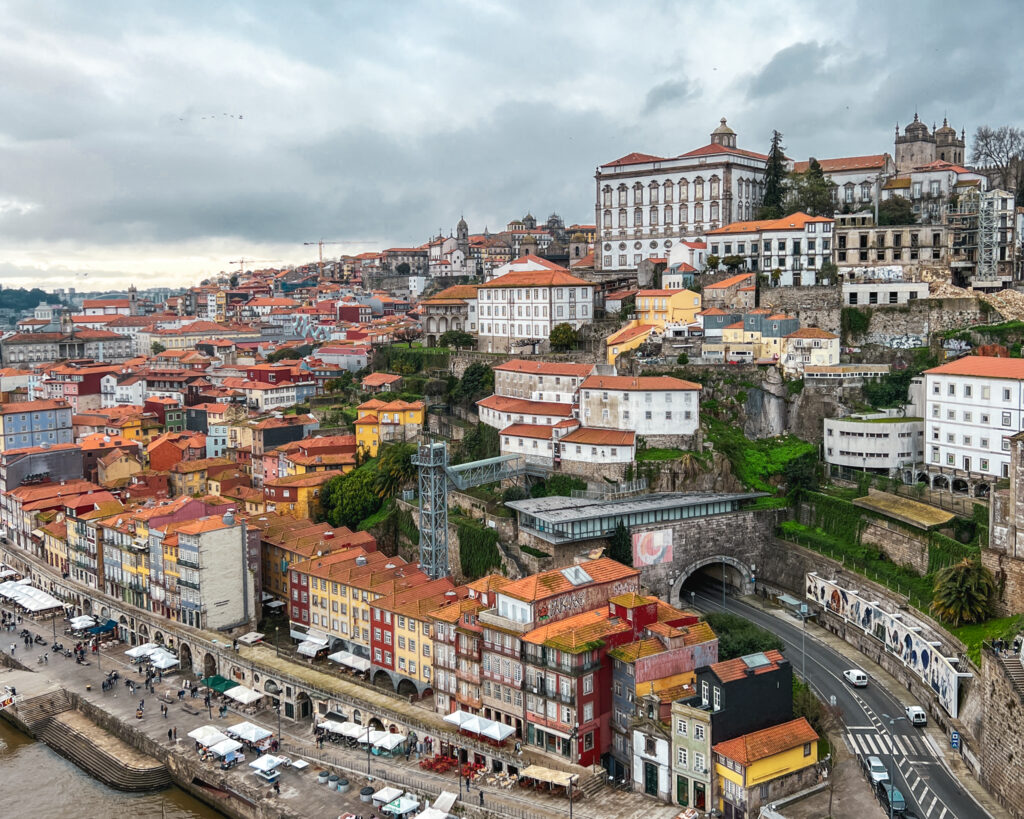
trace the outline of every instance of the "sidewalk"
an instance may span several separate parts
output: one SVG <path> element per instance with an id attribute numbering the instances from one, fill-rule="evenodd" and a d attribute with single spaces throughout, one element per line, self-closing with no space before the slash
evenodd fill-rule
<path id="1" fill-rule="evenodd" d="M 1010 815 L 978 781 L 970 772 L 960 756 L 950 750 L 948 738 L 930 720 L 924 730 L 941 764 L 954 775 L 962 787 L 995 819 L 1013 819 Z M 833 633 L 809 620 L 806 624 L 808 640 L 812 638 L 828 646 L 851 661 L 851 665 L 863 669 L 873 678 L 878 680 L 903 706 L 920 705 L 899 682 L 886 671 Z M 769 604 L 759 597 L 752 595 L 742 598 L 744 602 L 791 624 L 794 620 L 785 610 Z"/>

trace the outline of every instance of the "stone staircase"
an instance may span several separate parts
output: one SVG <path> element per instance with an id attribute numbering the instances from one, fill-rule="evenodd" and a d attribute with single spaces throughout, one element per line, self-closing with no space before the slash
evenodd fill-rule
<path id="1" fill-rule="evenodd" d="M 577 787 L 580 792 L 586 796 L 591 796 L 607 786 L 607 774 L 602 770 L 599 774 L 592 773 L 580 778 L 577 783 Z"/>
<path id="2" fill-rule="evenodd" d="M 73 713 L 47 718 L 38 733 L 38 737 L 51 748 L 72 761 L 95 778 L 113 788 L 124 791 L 149 791 L 168 787 L 171 783 L 171 777 L 165 767 L 157 760 L 145 756 L 109 735 L 104 735 L 100 743 L 96 735 L 102 731 L 80 714 Z"/>
<path id="3" fill-rule="evenodd" d="M 1000 656 L 999 660 L 1005 672 L 1010 679 L 1015 690 L 1019 697 L 1024 701 L 1024 665 L 1021 656 Z"/>
<path id="4" fill-rule="evenodd" d="M 26 699 L 19 699 L 14 710 L 17 717 L 30 731 L 33 735 L 38 736 L 41 729 L 45 727 L 45 723 L 56 715 L 71 710 L 72 705 L 65 689 L 57 689 Z"/>

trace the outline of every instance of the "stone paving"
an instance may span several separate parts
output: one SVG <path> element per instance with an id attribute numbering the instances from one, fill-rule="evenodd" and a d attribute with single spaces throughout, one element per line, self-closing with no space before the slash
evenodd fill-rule
<path id="1" fill-rule="evenodd" d="M 194 745 L 187 732 L 207 723 L 221 729 L 246 719 L 278 734 L 278 718 L 274 712 L 265 710 L 252 717 L 230 708 L 225 718 L 218 717 L 219 702 L 213 702 L 212 718 L 201 697 L 176 700 L 182 679 L 175 673 L 156 686 L 156 694 L 143 692 L 142 678 L 123 655 L 124 645 L 104 651 L 99 663 L 93 654 L 87 667 L 60 656 L 52 656 L 45 667 L 34 663 L 36 652 L 16 657 L 47 682 L 53 680 L 175 752 L 195 758 Z M 281 719 L 282 752 L 294 759 L 305 758 L 312 764 L 303 772 L 287 768 L 279 780 L 281 793 L 273 797 L 246 764 L 254 758 L 250 753 L 245 764 L 226 772 L 207 762 L 213 782 L 221 775 L 245 794 L 260 788 L 262 798 L 278 799 L 297 816 L 336 816 L 347 811 L 366 816 L 377 811 L 359 800 L 358 790 L 368 784 L 366 752 L 329 742 L 322 751 L 317 749 L 310 723 Z M 596 793 L 574 800 L 573 816 L 584 819 L 671 819 L 679 809 L 638 794 L 603 788 Z M 459 793 L 459 783 L 454 774 L 442 775 L 420 770 L 414 753 L 410 760 L 371 757 L 372 786 L 379 787 L 389 784 L 416 791 L 432 801 L 443 790 Z M 483 787 L 486 814 L 534 819 L 569 816 L 568 800 L 563 797 Z M 353 790 L 344 795 L 317 784 L 316 769 L 330 766 L 350 780 Z M 463 794 L 462 801 L 467 813 L 478 813 L 480 789 L 474 785 L 470 794 Z M 114 689 L 103 692 L 99 682 L 114 668 L 122 675 Z M 135 681 L 138 689 L 133 697 L 123 683 L 126 678 Z M 143 719 L 135 719 L 140 699 L 145 702 Z M 178 741 L 168 740 L 167 730 L 178 731 Z M 168 717 L 161 716 L 160 703 L 168 704 Z M 392 711 L 396 707 L 394 698 L 384 698 Z M 415 717 L 422 719 L 423 710 L 415 708 Z M 44 626 L 38 631 L 47 638 Z"/>

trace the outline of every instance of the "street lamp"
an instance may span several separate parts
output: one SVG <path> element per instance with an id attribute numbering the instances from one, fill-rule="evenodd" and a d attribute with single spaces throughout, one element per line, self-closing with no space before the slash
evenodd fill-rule
<path id="1" fill-rule="evenodd" d="M 367 772 L 368 776 L 370 775 L 371 757 L 370 737 L 370 733 L 371 727 L 368 719 L 367 730 Z"/>
<path id="2" fill-rule="evenodd" d="M 275 647 L 276 655 L 279 659 L 280 654 L 279 653 L 279 625 L 275 627 Z"/>
<path id="3" fill-rule="evenodd" d="M 568 789 L 569 801 L 569 819 L 572 819 L 573 815 L 573 792 L 574 780 L 578 779 L 578 774 L 572 774 L 569 778 L 569 785 Z"/>
<path id="4" fill-rule="evenodd" d="M 802 603 L 799 615 L 802 625 L 801 652 L 802 656 L 801 658 L 802 664 L 801 675 L 804 683 L 807 684 L 806 669 L 806 621 L 810 614 L 806 603 Z"/>
<path id="5" fill-rule="evenodd" d="M 895 767 L 894 741 L 891 735 L 890 740 L 890 753 L 888 758 L 892 764 L 888 768 L 888 774 L 890 785 L 895 788 L 892 772 Z M 881 716 L 888 721 L 890 728 L 890 733 L 894 735 L 894 725 L 896 721 L 902 720 L 907 721 L 905 716 L 893 717 L 884 713 Z M 889 819 L 893 819 L 893 801 L 890 794 L 888 799 L 889 807 Z"/>
<path id="6" fill-rule="evenodd" d="M 278 728 L 278 742 L 283 744 L 283 739 L 281 727 L 281 702 L 279 698 L 275 698 L 274 703 L 277 714 Z"/>

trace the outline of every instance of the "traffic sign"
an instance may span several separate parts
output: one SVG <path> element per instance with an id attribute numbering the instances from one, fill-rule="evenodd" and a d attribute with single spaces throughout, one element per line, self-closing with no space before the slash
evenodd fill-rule
<path id="1" fill-rule="evenodd" d="M 952 731 L 950 739 L 951 743 L 951 748 L 954 750 L 959 750 L 960 746 L 960 735 L 958 731 Z"/>

